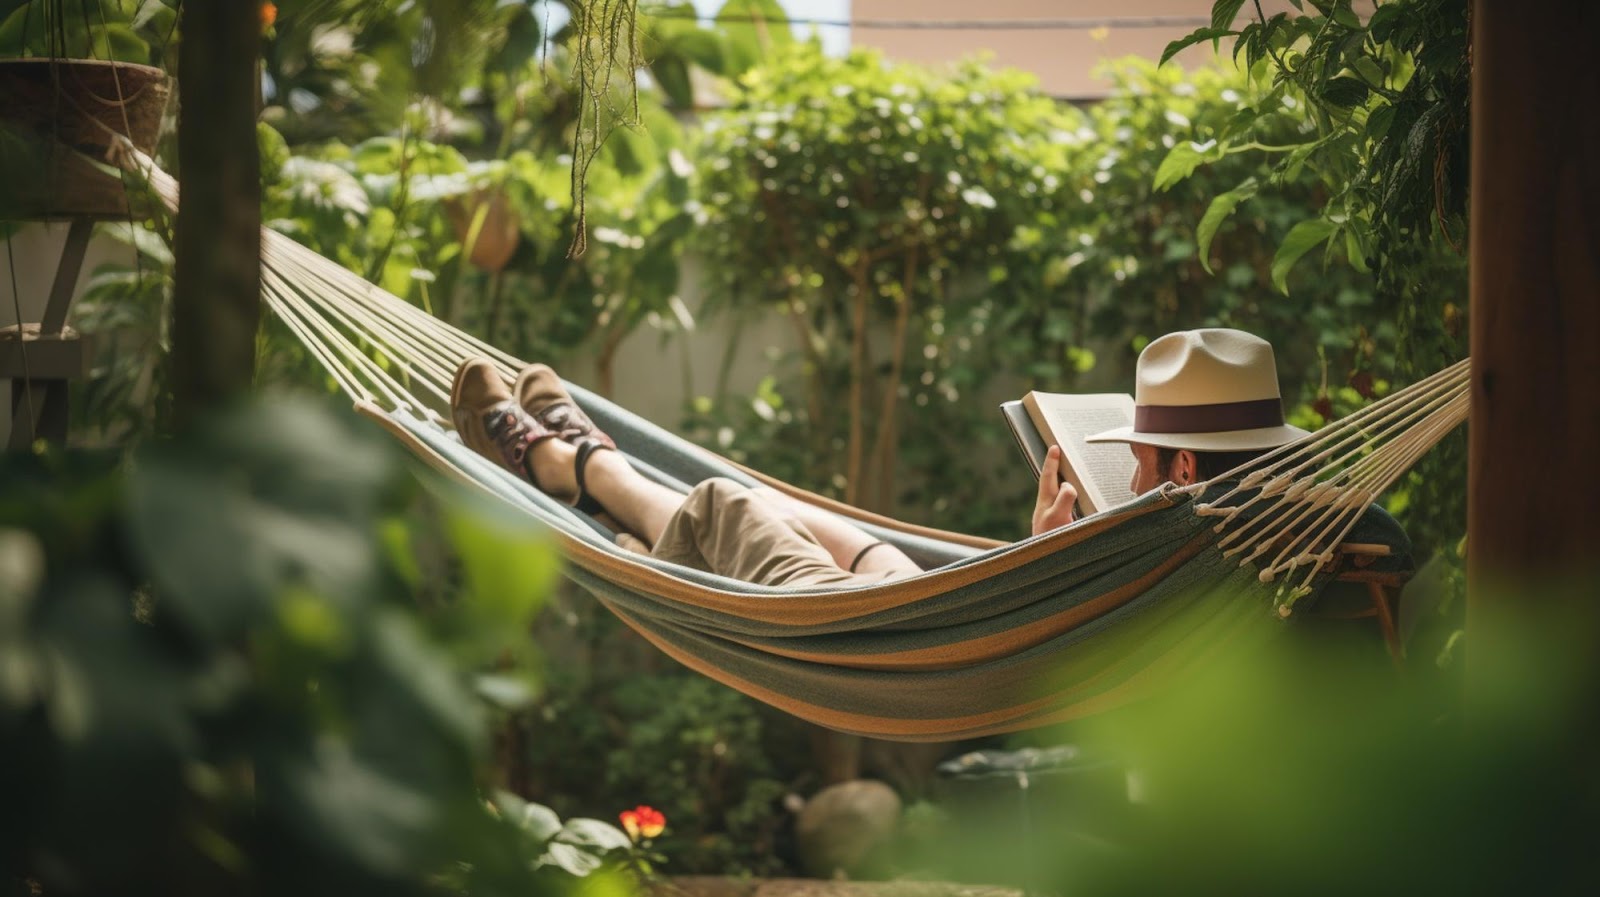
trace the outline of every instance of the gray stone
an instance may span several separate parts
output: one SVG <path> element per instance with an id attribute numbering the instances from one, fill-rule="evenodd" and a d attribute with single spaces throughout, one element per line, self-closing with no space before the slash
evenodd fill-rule
<path id="1" fill-rule="evenodd" d="M 807 874 L 820 878 L 859 877 L 868 872 L 874 858 L 895 837 L 902 811 L 901 800 L 894 790 L 881 781 L 855 780 L 830 786 L 815 794 L 799 812 L 796 824 L 796 838 L 801 865 Z"/>

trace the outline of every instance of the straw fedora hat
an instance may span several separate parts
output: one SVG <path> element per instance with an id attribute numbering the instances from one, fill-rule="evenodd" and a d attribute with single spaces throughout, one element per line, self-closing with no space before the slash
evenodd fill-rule
<path id="1" fill-rule="evenodd" d="M 1134 424 L 1086 437 L 1089 443 L 1116 442 L 1137 443 L 1166 448 L 1213 452 L 1258 450 L 1277 447 L 1306 435 L 1306 431 L 1285 424 L 1272 347 L 1267 341 L 1243 331 L 1217 328 L 1175 332 L 1151 342 L 1137 361 Z"/>

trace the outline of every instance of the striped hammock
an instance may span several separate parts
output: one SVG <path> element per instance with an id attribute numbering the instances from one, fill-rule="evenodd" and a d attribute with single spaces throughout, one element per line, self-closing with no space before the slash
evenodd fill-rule
<path id="1" fill-rule="evenodd" d="M 1406 547 L 1404 534 L 1372 502 L 1466 415 L 1469 369 L 1465 360 L 1206 485 L 1162 488 L 1043 536 L 1006 544 L 901 523 L 818 497 L 734 464 L 574 385 L 567 388 L 642 473 L 681 492 L 712 475 L 774 488 L 843 516 L 904 550 L 927 571 L 909 579 L 864 587 L 773 588 L 695 571 L 621 549 L 602 526 L 460 444 L 450 427 L 447 404 L 454 371 L 468 357 L 489 356 L 509 383 L 523 362 L 429 315 L 275 231 L 263 230 L 264 300 L 365 414 L 433 467 L 536 518 L 552 528 L 569 563 L 565 573 L 666 654 L 695 670 L 797 716 L 839 731 L 900 740 L 950 740 L 1043 726 L 1122 705 L 1212 654 L 1280 629 L 1260 620 L 1308 606 L 1339 570 L 1344 546 L 1356 542 Z M 124 148 L 120 163 L 144 176 L 169 208 L 177 209 L 177 183 L 142 154 Z"/>

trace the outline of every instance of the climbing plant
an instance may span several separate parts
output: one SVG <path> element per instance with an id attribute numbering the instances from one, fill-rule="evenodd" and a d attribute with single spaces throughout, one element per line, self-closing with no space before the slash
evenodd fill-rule
<path id="1" fill-rule="evenodd" d="M 1257 15 L 1235 30 L 1231 26 L 1244 0 L 1218 0 L 1212 8 L 1213 23 L 1168 46 L 1163 61 L 1188 45 L 1231 37 L 1234 58 L 1271 85 L 1258 102 L 1244 109 L 1209 147 L 1175 147 L 1166 166 L 1177 177 L 1202 164 L 1235 152 L 1268 151 L 1280 155 L 1269 174 L 1276 181 L 1310 170 L 1330 191 L 1320 215 L 1303 223 L 1280 247 L 1274 265 L 1275 281 L 1304 255 L 1320 246 L 1346 254 L 1352 264 L 1383 266 L 1393 254 L 1437 239 L 1461 248 L 1465 237 L 1470 57 L 1467 0 L 1395 0 L 1377 7 L 1365 20 L 1354 11 L 1351 0 L 1292 2 L 1296 10 L 1266 16 L 1259 2 L 1252 2 Z M 1264 146 L 1259 129 L 1271 123 L 1284 101 L 1304 104 L 1301 135 Z M 1215 199 L 1209 217 L 1218 221 L 1255 193 L 1259 184 L 1241 184 Z"/>
<path id="2" fill-rule="evenodd" d="M 1175 147 L 1162 167 L 1178 178 L 1238 153 L 1271 159 L 1264 172 L 1216 193 L 1201 223 L 1212 230 L 1230 215 L 1280 190 L 1285 183 L 1312 177 L 1321 184 L 1325 199 L 1281 240 L 1273 258 L 1274 282 L 1283 290 L 1288 270 L 1318 256 L 1326 268 L 1337 257 L 1374 272 L 1375 316 L 1396 323 L 1397 342 L 1391 365 L 1375 365 L 1377 375 L 1413 381 L 1466 354 L 1466 247 L 1470 84 L 1470 24 L 1468 0 L 1391 0 L 1362 18 L 1348 0 L 1293 2 L 1294 9 L 1267 16 L 1259 3 L 1221 0 L 1213 5 L 1212 23 L 1168 47 L 1165 57 L 1201 41 L 1230 41 L 1233 55 L 1264 89 L 1205 146 Z M 1446 441 L 1411 474 L 1398 499 L 1411 531 L 1426 548 L 1453 551 L 1465 527 L 1465 444 L 1459 435 Z M 1285 103 L 1303 107 L 1299 132 L 1285 137 L 1275 127 Z M 1232 25 L 1242 8 L 1247 14 L 1238 27 Z"/>

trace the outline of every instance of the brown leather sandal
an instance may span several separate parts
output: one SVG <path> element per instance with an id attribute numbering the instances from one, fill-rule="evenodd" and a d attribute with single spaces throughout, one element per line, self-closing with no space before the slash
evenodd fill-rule
<path id="1" fill-rule="evenodd" d="M 538 489 L 560 500 L 566 500 L 538 482 L 531 461 L 531 448 L 541 441 L 552 438 L 565 438 L 577 447 L 574 470 L 577 493 L 568 504 L 591 515 L 603 512 L 603 507 L 586 492 L 585 469 L 595 449 L 613 447 L 589 435 L 571 435 L 573 428 L 550 427 L 539 415 L 531 413 L 514 399 L 491 359 L 477 358 L 464 363 L 455 376 L 451 396 L 453 422 L 463 443 L 478 453 L 500 462 L 506 469 L 523 476 Z M 598 433 L 590 422 L 590 432 Z"/>
<path id="2" fill-rule="evenodd" d="M 597 450 L 604 449 L 616 450 L 614 441 L 597 427 L 579 407 L 562 385 L 559 375 L 547 365 L 532 364 L 522 370 L 512 388 L 520 406 L 544 428 L 555 433 L 578 449 L 574 470 L 578 493 L 574 506 L 592 515 L 603 512 L 603 507 L 588 494 L 585 477 L 586 466 Z"/>
<path id="3" fill-rule="evenodd" d="M 516 379 L 512 391 L 521 407 L 538 420 L 546 428 L 557 433 L 563 439 L 575 445 L 586 439 L 592 439 L 601 447 L 615 449 L 615 442 L 606 434 L 597 428 L 593 422 L 578 406 L 563 386 L 559 377 L 554 370 L 544 364 L 533 364 L 524 369 Z"/>

